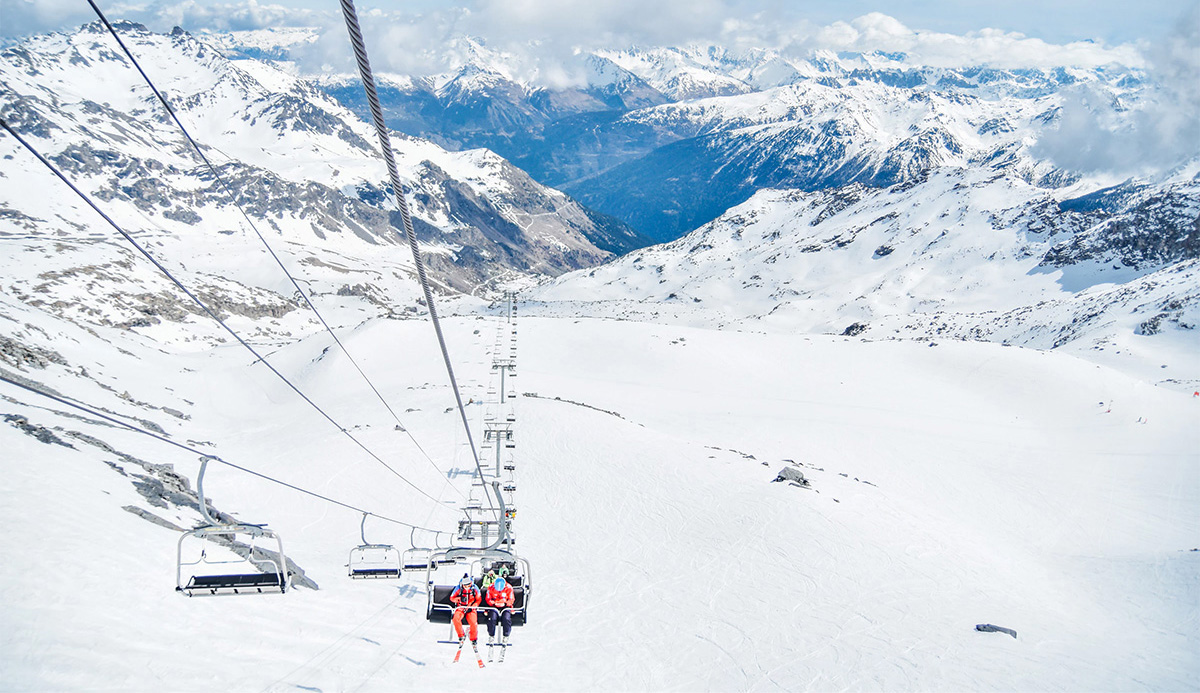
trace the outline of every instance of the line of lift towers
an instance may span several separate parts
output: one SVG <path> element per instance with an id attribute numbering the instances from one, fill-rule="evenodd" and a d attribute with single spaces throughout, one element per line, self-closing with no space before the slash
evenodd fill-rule
<path id="1" fill-rule="evenodd" d="M 422 572 L 427 589 L 427 617 L 430 621 L 449 622 L 454 611 L 448 597 L 466 572 L 481 587 L 483 576 L 491 570 L 503 572 L 514 589 L 513 625 L 524 625 L 532 589 L 529 561 L 517 555 L 514 525 L 516 514 L 516 394 L 511 385 L 517 374 L 517 293 L 504 293 L 491 366 L 493 373 L 484 403 L 483 435 L 480 453 L 480 468 L 473 471 L 471 489 L 450 546 L 420 547 L 415 543 L 404 552 L 389 544 L 369 543 L 365 536 L 366 513 L 360 526 L 361 544 L 350 550 L 347 567 L 351 579 L 397 579 Z M 227 516 L 211 517 L 204 501 L 199 504 L 205 524 L 183 534 L 177 546 L 177 591 L 188 596 L 202 596 L 286 593 L 291 583 L 281 539 L 264 525 L 237 523 Z M 203 476 L 209 459 L 203 459 L 197 483 L 199 496 L 203 500 Z M 274 548 L 255 546 L 265 540 Z"/>

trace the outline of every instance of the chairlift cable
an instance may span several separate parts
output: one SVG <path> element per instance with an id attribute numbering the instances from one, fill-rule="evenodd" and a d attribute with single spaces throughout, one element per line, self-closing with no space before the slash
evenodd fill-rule
<path id="1" fill-rule="evenodd" d="M 413 256 L 419 279 L 445 364 L 450 382 L 475 463 L 477 473 L 483 478 L 482 466 L 470 430 L 470 426 L 437 314 L 432 293 L 420 252 L 411 216 L 400 179 L 373 76 L 353 0 L 341 0 L 341 6 L 363 84 L 387 169 L 395 202 L 401 214 L 406 238 Z M 497 521 L 502 521 L 497 508 Z"/>
<path id="2" fill-rule="evenodd" d="M 87 0 L 101 21 L 162 105 L 164 109 L 177 126 L 194 151 L 215 177 L 256 236 L 334 341 L 399 426 L 429 463 L 442 475 L 442 471 L 406 427 L 375 385 L 355 360 L 293 275 L 289 271 L 266 239 L 260 232 L 222 175 L 193 138 L 165 97 L 155 85 L 94 0 Z M 461 492 L 451 484 L 447 476 L 447 483 L 461 496 Z"/>
<path id="3" fill-rule="evenodd" d="M 4 119 L 0 116 L 0 126 L 11 135 L 62 181 L 158 269 L 185 294 L 237 341 L 313 408 L 370 456 L 411 487 L 441 507 L 441 500 L 426 492 L 389 465 L 306 395 L 264 357 L 222 320 L 211 308 L 187 288 L 134 238 L 94 203 L 91 198 L 75 185 L 51 162 L 40 153 L 26 140 L 13 130 Z"/>
<path id="4" fill-rule="evenodd" d="M 447 532 L 424 527 L 385 516 L 298 486 L 228 461 L 209 453 L 203 452 L 184 444 L 174 441 L 163 435 L 142 428 L 101 412 L 93 408 L 60 395 L 54 394 L 11 378 L 0 370 L 0 380 L 28 391 L 84 412 L 97 418 L 155 439 L 199 456 L 273 483 L 280 485 L 335 505 L 415 530 L 433 532 L 439 535 Z"/>

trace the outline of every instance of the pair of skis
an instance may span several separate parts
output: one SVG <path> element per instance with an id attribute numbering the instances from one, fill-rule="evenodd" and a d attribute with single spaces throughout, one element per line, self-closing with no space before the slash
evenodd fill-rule
<path id="1" fill-rule="evenodd" d="M 497 663 L 503 663 L 505 658 L 506 651 L 508 644 L 504 642 L 499 643 L 488 643 L 488 662 L 493 662 L 493 647 L 497 646 L 502 647 Z M 485 665 L 478 650 L 477 641 L 471 641 L 471 645 L 479 667 L 484 669 Z M 458 663 L 460 659 L 466 639 L 464 638 L 459 640 L 459 645 L 452 663 Z"/>
<path id="2" fill-rule="evenodd" d="M 503 663 L 508 645 L 508 642 L 488 643 L 488 661 L 493 662 L 493 647 L 497 647 L 501 648 L 497 663 Z"/>
<path id="3" fill-rule="evenodd" d="M 476 641 L 471 641 L 471 645 L 475 655 L 479 668 L 484 668 L 484 663 L 479 653 Z M 459 645 L 453 660 L 454 663 L 458 663 L 462 654 L 463 646 L 466 640 L 465 638 L 460 638 Z"/>

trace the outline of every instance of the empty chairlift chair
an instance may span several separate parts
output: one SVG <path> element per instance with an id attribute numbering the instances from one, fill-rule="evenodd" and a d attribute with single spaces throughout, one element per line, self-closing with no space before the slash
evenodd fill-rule
<path id="1" fill-rule="evenodd" d="M 407 550 L 402 554 L 402 571 L 408 571 L 426 570 L 431 561 L 433 550 L 429 548 L 414 547 Z"/>
<path id="2" fill-rule="evenodd" d="M 368 543 L 365 537 L 365 522 L 368 514 L 364 513 L 360 527 L 361 544 L 350 551 L 348 562 L 348 576 L 357 579 L 395 579 L 401 577 L 402 569 L 402 555 L 393 545 Z"/>
<path id="3" fill-rule="evenodd" d="M 180 538 L 177 548 L 177 592 L 189 596 L 245 595 L 258 594 L 285 593 L 288 587 L 287 563 L 281 539 L 276 533 L 262 525 L 242 523 L 217 523 L 207 510 L 203 489 L 203 477 L 209 458 L 203 458 L 197 482 L 197 492 L 200 510 L 206 524 L 184 533 Z M 274 545 L 275 550 L 260 547 L 256 544 L 264 541 Z M 186 583 L 183 576 L 189 573 Z"/>

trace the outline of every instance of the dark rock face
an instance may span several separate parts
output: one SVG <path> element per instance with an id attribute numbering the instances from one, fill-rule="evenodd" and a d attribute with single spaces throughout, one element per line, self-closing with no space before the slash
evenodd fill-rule
<path id="1" fill-rule="evenodd" d="M 10 337 L 0 335 L 0 360 L 10 364 L 20 369 L 27 367 L 43 369 L 52 364 L 67 365 L 66 359 L 53 350 L 24 344 Z"/>
<path id="2" fill-rule="evenodd" d="M 1116 263 L 1137 270 L 1160 266 L 1183 260 L 1200 258 L 1200 184 L 1193 182 L 1154 189 L 1146 186 L 1126 184 L 1060 203 L 1059 212 L 1064 218 L 1063 222 L 1081 230 L 1049 250 L 1042 263 L 1045 267 L 1060 267 L 1090 260 Z"/>
<path id="3" fill-rule="evenodd" d="M 9 414 L 4 414 L 4 421 L 41 442 L 47 444 L 53 444 L 74 449 L 74 446 L 64 441 L 60 438 L 51 430 L 41 425 L 30 423 L 27 418 L 19 415 Z"/>

